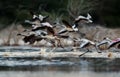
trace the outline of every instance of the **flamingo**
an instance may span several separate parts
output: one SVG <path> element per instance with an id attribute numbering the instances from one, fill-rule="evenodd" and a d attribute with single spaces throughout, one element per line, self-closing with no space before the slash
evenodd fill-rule
<path id="1" fill-rule="evenodd" d="M 65 28 L 60 31 L 59 34 L 61 34 L 67 32 L 78 32 L 81 34 L 83 33 L 79 32 L 78 27 L 79 25 L 78 26 L 79 21 L 80 23 L 84 22 L 86 23 L 90 23 L 94 22 L 90 19 L 92 18 L 90 14 L 88 12 L 87 17 L 81 16 L 81 15 L 76 18 L 75 19 L 74 24 L 72 25 L 70 25 L 67 21 L 63 20 L 62 21 L 65 26 Z"/>
<path id="2" fill-rule="evenodd" d="M 80 45 L 78 49 L 88 48 L 87 49 L 87 51 L 90 51 L 89 48 L 91 46 L 95 47 L 96 51 L 99 53 L 101 52 L 97 50 L 99 49 L 96 48 L 96 43 L 92 41 L 85 38 L 82 38 L 78 40 L 75 40 L 80 43 Z"/>
<path id="3" fill-rule="evenodd" d="M 50 27 L 46 27 L 47 26 L 37 27 L 36 29 L 32 29 L 31 31 L 34 31 L 36 33 L 36 35 L 39 35 L 42 38 L 48 41 L 53 45 L 54 48 L 57 47 L 58 45 L 63 48 L 60 41 L 60 38 L 68 38 L 69 36 L 66 36 L 66 35 L 60 35 L 60 34 L 55 33 L 54 29 Z M 41 29 L 46 29 L 47 30 L 47 32 L 44 31 L 42 32 L 42 31 L 40 31 Z M 55 42 L 58 42 L 58 44 L 55 44 Z M 36 32 L 37 30 L 39 33 Z M 42 35 L 41 33 L 43 33 Z M 40 31 L 40 32 L 39 31 Z"/>
<path id="4" fill-rule="evenodd" d="M 105 38 L 107 37 L 103 38 L 103 39 L 99 44 L 98 42 L 97 46 L 100 50 L 100 46 L 105 45 L 103 44 L 107 44 L 107 48 L 105 49 L 109 49 L 113 47 L 114 47 L 118 49 L 120 49 L 120 43 L 119 45 L 120 41 L 120 38 L 115 38 L 117 39 L 112 40 L 109 38 Z"/>
<path id="5" fill-rule="evenodd" d="M 56 33 L 55 33 L 54 29 L 50 27 L 46 27 L 47 29 L 47 35 L 41 37 L 46 38 L 50 40 L 57 40 L 59 42 L 61 47 L 62 47 L 61 43 L 60 42 L 60 38 L 68 38 L 70 36 L 60 35 Z"/>
<path id="6" fill-rule="evenodd" d="M 28 35 L 20 34 L 20 33 L 16 35 L 20 36 L 24 36 L 23 41 L 26 43 L 30 42 L 28 43 L 31 44 L 35 43 L 35 41 L 41 41 L 43 38 L 36 36 L 35 35 L 35 34 Z"/>
<path id="7" fill-rule="evenodd" d="M 33 15 L 33 16 L 32 20 L 25 20 L 25 23 L 31 24 L 32 26 L 32 28 L 41 27 L 39 26 L 44 26 L 53 27 L 51 24 L 46 21 L 46 19 L 50 16 L 44 16 L 40 15 L 38 16 L 32 13 Z"/>

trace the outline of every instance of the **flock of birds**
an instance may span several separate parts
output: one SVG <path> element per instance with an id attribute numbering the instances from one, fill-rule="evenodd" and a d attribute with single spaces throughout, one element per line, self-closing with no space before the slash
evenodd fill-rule
<path id="1" fill-rule="evenodd" d="M 50 17 L 48 16 L 38 15 L 32 14 L 33 16 L 31 20 L 25 20 L 25 23 L 27 23 L 31 25 L 33 27 L 29 30 L 27 29 L 22 32 L 26 32 L 30 33 L 26 35 L 21 33 L 17 34 L 20 36 L 23 36 L 24 37 L 23 40 L 25 43 L 34 44 L 37 40 L 37 42 L 40 41 L 44 40 L 47 42 L 43 45 L 46 45 L 48 41 L 51 45 L 52 44 L 53 47 L 52 52 L 55 48 L 59 47 L 64 48 L 64 46 L 63 46 L 61 41 L 63 40 L 61 39 L 70 39 L 72 40 L 74 44 L 73 45 L 73 50 L 75 47 L 80 49 L 87 48 L 85 49 L 89 50 L 89 46 L 91 46 L 95 47 L 95 48 L 97 52 L 101 52 L 100 50 L 100 46 L 105 45 L 103 44 L 107 44 L 107 49 L 110 49 L 111 47 L 115 47 L 119 49 L 120 47 L 120 38 L 116 38 L 115 40 L 112 40 L 108 38 L 104 38 L 101 42 L 95 42 L 88 39 L 84 37 L 86 35 L 80 31 L 78 27 L 81 26 L 78 24 L 83 22 L 86 23 L 90 23 L 94 22 L 90 19 L 92 18 L 90 14 L 87 14 L 87 17 L 81 15 L 76 18 L 75 19 L 73 25 L 69 24 L 66 20 L 62 20 L 63 25 L 61 25 L 62 29 L 58 31 L 59 30 L 55 31 L 56 28 L 57 27 L 52 25 L 46 20 Z M 75 34 L 79 34 L 81 37 L 78 38 L 77 36 L 71 37 L 71 36 Z M 79 46 L 75 44 L 78 43 L 79 43 Z M 72 35 L 69 34 L 72 33 Z"/>

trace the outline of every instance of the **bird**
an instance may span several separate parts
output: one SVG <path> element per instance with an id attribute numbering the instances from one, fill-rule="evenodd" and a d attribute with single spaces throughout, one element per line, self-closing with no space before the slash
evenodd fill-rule
<path id="1" fill-rule="evenodd" d="M 39 18 L 36 17 L 36 18 L 29 20 L 25 20 L 25 23 L 27 23 L 33 26 L 31 27 L 33 28 L 37 28 L 35 27 L 41 26 L 41 24 Z"/>
<path id="2" fill-rule="evenodd" d="M 38 18 L 40 21 L 41 22 L 46 22 L 46 19 L 49 18 L 49 15 L 45 16 L 41 15 L 42 14 L 36 15 L 34 12 L 30 11 L 30 14 L 33 16 L 32 19 Z"/>
<path id="3" fill-rule="evenodd" d="M 77 27 L 73 28 L 74 25 L 76 25 L 75 23 L 73 26 L 69 24 L 66 20 L 62 20 L 62 21 L 65 26 L 63 29 L 58 32 L 58 34 L 62 34 L 67 33 L 66 36 L 67 34 L 71 37 L 68 38 L 72 39 L 74 43 L 73 44 L 74 48 L 76 45 L 76 41 L 73 40 L 74 39 L 78 39 L 85 36 L 85 34 L 79 31 Z M 74 34 L 73 35 L 73 33 L 74 33 Z"/>
<path id="4" fill-rule="evenodd" d="M 78 26 L 81 26 L 77 23 L 90 23 L 94 22 L 90 19 L 92 18 L 90 14 L 88 12 L 87 17 L 81 15 L 76 18 L 75 17 L 74 24 L 72 27 L 73 28 L 78 28 Z"/>
<path id="5" fill-rule="evenodd" d="M 64 28 L 60 31 L 57 33 L 60 34 L 67 32 L 74 32 L 78 31 L 78 28 L 73 28 L 72 25 L 69 24 L 66 20 L 62 20 L 63 25 L 64 23 Z"/>
<path id="6" fill-rule="evenodd" d="M 95 48 L 98 53 L 102 53 L 99 51 L 98 50 L 96 47 L 96 43 L 90 40 L 85 38 L 82 38 L 78 40 L 75 40 L 80 43 L 80 45 L 78 49 L 81 49 L 86 48 L 88 52 L 89 50 L 90 52 L 89 48 L 92 46 L 95 47 Z"/>
<path id="7" fill-rule="evenodd" d="M 49 15 L 45 16 L 42 16 L 40 13 L 38 17 L 41 23 L 46 22 L 47 18 L 49 18 Z"/>
<path id="8" fill-rule="evenodd" d="M 26 21 L 24 22 L 32 25 L 32 28 L 34 28 L 42 26 L 47 26 L 52 27 L 52 25 L 48 22 L 45 20 L 50 16 L 42 16 L 41 14 L 38 16 L 32 13 L 31 13 L 33 16 L 34 17 L 30 20 L 24 20 Z"/>
<path id="9" fill-rule="evenodd" d="M 23 41 L 26 43 L 30 42 L 28 43 L 32 44 L 36 41 L 40 41 L 45 38 L 40 37 L 42 36 L 40 35 L 45 35 L 43 36 L 47 35 L 47 32 L 42 30 L 33 31 L 31 30 L 25 29 L 23 32 L 27 32 L 29 33 L 25 35 L 24 33 L 23 35 L 21 31 L 21 33 L 16 34 L 19 36 L 24 36 Z"/>
<path id="10" fill-rule="evenodd" d="M 92 19 L 92 17 L 88 12 L 87 17 L 81 15 L 74 19 L 76 20 L 73 22 L 77 23 L 80 22 L 83 23 L 81 22 L 90 23 L 94 22 L 90 19 Z"/>
<path id="11" fill-rule="evenodd" d="M 113 47 L 119 49 L 120 49 L 120 38 L 118 38 L 111 40 L 110 38 L 106 37 L 104 37 L 102 41 L 97 44 L 97 48 L 101 50 L 105 50 L 109 49 Z M 104 46 L 102 45 L 106 45 L 106 47 L 104 49 L 100 47 Z"/>
<path id="12" fill-rule="evenodd" d="M 111 47 L 116 47 L 114 48 L 120 49 L 120 38 L 117 38 L 113 40 L 112 41 L 108 47 L 109 50 Z"/>
<path id="13" fill-rule="evenodd" d="M 58 45 L 63 48 L 60 42 L 60 38 L 68 38 L 69 36 L 66 36 L 66 35 L 60 35 L 60 34 L 55 33 L 54 29 L 50 27 L 42 26 L 42 27 L 37 27 L 36 29 L 32 29 L 31 31 L 35 32 L 36 35 L 39 35 L 40 37 L 48 41 L 48 42 L 52 43 L 53 47 L 54 47 Z M 57 41 L 58 42 L 58 44 L 55 44 L 55 41 Z M 40 29 L 46 29 L 46 31 L 44 31 Z M 36 31 L 38 31 L 36 32 Z M 38 32 L 38 33 L 37 32 Z"/>
<path id="14" fill-rule="evenodd" d="M 52 49 L 50 52 L 54 51 L 59 46 L 64 49 L 64 47 L 62 45 L 60 40 L 60 38 L 68 38 L 69 36 L 65 36 L 65 35 L 59 35 L 57 33 L 55 33 L 54 29 L 50 27 L 44 27 L 44 28 L 46 28 L 47 31 L 47 34 L 41 35 L 40 36 L 42 39 L 45 39 L 47 41 L 52 44 L 53 47 Z M 39 30 L 41 27 L 38 28 Z M 43 27 L 42 27 L 43 28 Z"/>
<path id="15" fill-rule="evenodd" d="M 63 48 L 60 42 L 60 38 L 68 38 L 69 36 L 62 35 L 55 33 L 54 29 L 50 27 L 46 27 L 47 29 L 47 35 L 41 37 L 46 38 L 49 40 L 57 40 L 58 41 L 58 45 L 59 43 L 62 48 Z"/>
<path id="16" fill-rule="evenodd" d="M 61 34 L 67 32 L 78 32 L 83 38 L 85 35 L 85 34 L 79 31 L 78 26 L 80 25 L 77 23 L 84 23 L 82 22 L 86 23 L 90 23 L 94 22 L 90 19 L 92 18 L 90 14 L 88 12 L 87 17 L 81 15 L 76 18 L 75 19 L 74 24 L 72 25 L 70 25 L 67 21 L 63 20 L 62 21 L 65 26 L 65 28 L 60 31 L 59 34 Z"/>
<path id="17" fill-rule="evenodd" d="M 38 35 L 42 37 L 40 38 L 47 39 L 45 40 L 50 41 L 55 47 L 54 41 L 53 43 L 54 38 L 56 41 L 55 37 L 56 39 L 55 33 L 52 27 L 53 26 L 48 23 L 42 23 L 41 22 L 42 26 L 38 26 L 34 28 L 33 28 L 30 30 L 26 30 L 24 31 L 29 31 L 29 34 L 31 32 L 35 32 L 36 35 L 38 36 Z M 65 36 L 60 36 L 58 36 L 62 38 L 63 37 L 65 38 Z M 46 28 L 47 32 L 45 30 Z M 62 47 L 61 44 L 60 46 Z M 41 33 L 42 33 L 42 34 L 41 35 Z"/>
<path id="18" fill-rule="evenodd" d="M 35 34 L 28 35 L 24 35 L 19 33 L 19 34 L 16 35 L 20 36 L 24 36 L 23 40 L 25 43 L 34 44 L 36 40 L 37 41 L 41 41 L 43 38 L 36 36 L 35 35 Z"/>
<path id="19" fill-rule="evenodd" d="M 103 40 L 97 43 L 96 46 L 99 50 L 107 50 L 110 44 L 112 44 L 112 40 L 110 38 L 106 37 L 104 37 Z"/>

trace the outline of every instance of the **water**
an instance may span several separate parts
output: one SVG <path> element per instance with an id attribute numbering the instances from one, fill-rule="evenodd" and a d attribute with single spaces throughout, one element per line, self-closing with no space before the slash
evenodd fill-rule
<path id="1" fill-rule="evenodd" d="M 120 59 L 106 59 L 102 58 L 98 59 L 92 58 L 58 58 L 50 59 L 32 58 L 6 58 L 0 57 L 0 77 L 120 77 Z M 0 47 L 0 52 L 4 52 L 8 51 L 13 52 L 24 52 L 28 51 L 30 52 L 34 51 L 38 52 L 39 50 L 39 48 L 35 47 Z"/>
<path id="2" fill-rule="evenodd" d="M 0 71 L 0 76 L 3 77 L 119 77 L 120 75 L 120 73 L 118 72 L 114 72 L 110 73 L 112 72 L 106 73 L 100 73 L 85 71 L 81 71 L 77 72 L 79 71 L 75 72 L 67 72 L 53 71 L 31 71 L 33 72 L 29 71 L 2 71 L 1 73 Z"/>

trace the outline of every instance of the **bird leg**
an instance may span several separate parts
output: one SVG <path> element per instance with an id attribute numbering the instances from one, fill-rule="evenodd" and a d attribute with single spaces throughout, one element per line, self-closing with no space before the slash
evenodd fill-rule
<path id="1" fill-rule="evenodd" d="M 99 48 L 95 45 L 94 46 L 95 48 L 98 53 L 101 53 L 101 51 L 97 49 Z"/>
<path id="2" fill-rule="evenodd" d="M 75 39 L 74 42 L 73 40 L 74 44 L 73 46 L 76 47 L 77 45 Z"/>
<path id="3" fill-rule="evenodd" d="M 51 42 L 53 46 L 50 52 L 53 52 L 56 48 L 58 46 L 56 46 L 54 41 L 52 39 Z"/>
<path id="4" fill-rule="evenodd" d="M 64 49 L 64 48 L 61 43 L 60 39 L 57 39 L 58 43 L 59 46 Z"/>
<path id="5" fill-rule="evenodd" d="M 56 47 L 52 48 L 52 50 L 50 52 L 50 53 L 54 51 L 55 49 L 56 51 Z"/>

